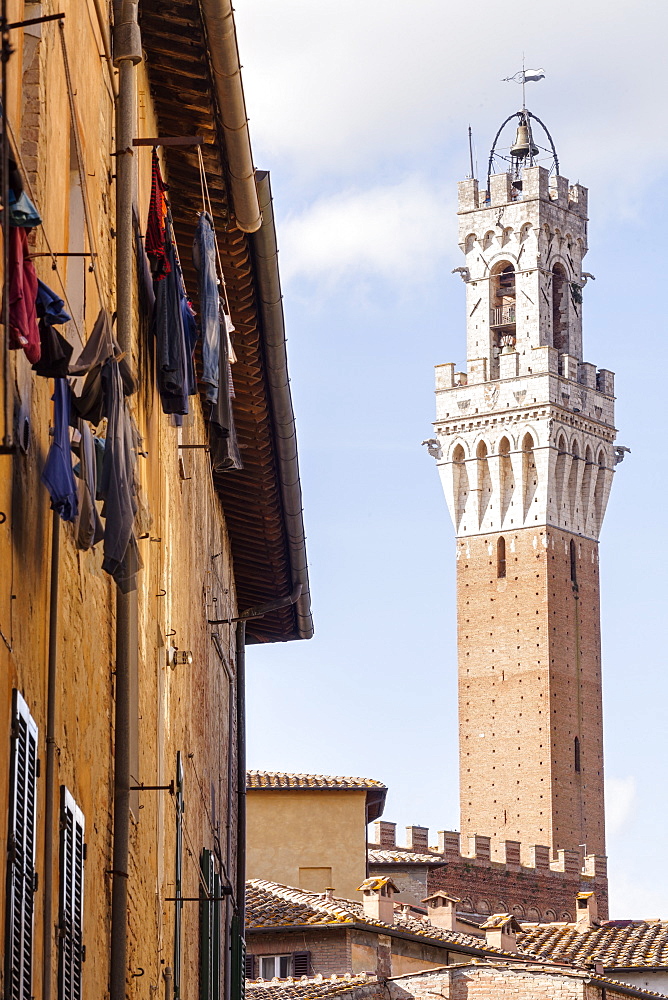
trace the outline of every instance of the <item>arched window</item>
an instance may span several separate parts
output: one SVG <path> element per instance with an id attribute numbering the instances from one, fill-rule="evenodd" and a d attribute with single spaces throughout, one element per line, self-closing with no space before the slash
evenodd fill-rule
<path id="1" fill-rule="evenodd" d="M 531 434 L 527 431 L 522 441 L 523 463 L 524 516 L 526 521 L 528 515 L 537 490 L 537 481 L 538 477 L 534 451 L 534 441 Z"/>
<path id="2" fill-rule="evenodd" d="M 568 299 L 569 291 L 567 275 L 563 265 L 557 262 L 553 269 L 552 292 L 552 308 L 553 346 L 561 353 L 569 353 L 569 306 Z"/>
<path id="3" fill-rule="evenodd" d="M 574 740 L 574 768 L 577 773 L 580 773 L 581 769 L 581 759 L 580 742 L 579 737 L 576 736 Z"/>
<path id="4" fill-rule="evenodd" d="M 577 570 L 576 545 L 572 538 L 569 545 L 570 567 L 570 576 L 571 582 L 575 585 L 577 585 Z"/>
<path id="5" fill-rule="evenodd" d="M 499 443 L 500 469 L 500 513 L 502 522 L 505 518 L 513 496 L 514 486 L 514 477 L 510 455 L 510 443 L 508 438 L 504 436 Z"/>
<path id="6" fill-rule="evenodd" d="M 454 505 L 455 511 L 454 515 L 456 528 L 458 531 L 465 510 L 469 493 L 469 486 L 468 475 L 466 466 L 464 449 L 461 445 L 457 445 L 454 450 L 452 456 Z"/>
<path id="7" fill-rule="evenodd" d="M 488 449 L 485 441 L 480 441 L 476 449 L 478 479 L 477 484 L 479 507 L 478 515 L 479 517 L 479 526 L 481 526 L 491 499 L 492 493 L 492 481 L 489 468 L 488 455 Z"/>
<path id="8" fill-rule="evenodd" d="M 506 578 L 506 545 L 504 536 L 500 536 L 497 541 L 497 578 Z"/>
<path id="9" fill-rule="evenodd" d="M 514 336 L 516 317 L 515 302 L 516 298 L 515 269 L 511 263 L 503 261 L 495 265 L 492 274 L 490 307 L 491 305 L 491 327 L 496 330 L 499 337 L 505 334 Z"/>

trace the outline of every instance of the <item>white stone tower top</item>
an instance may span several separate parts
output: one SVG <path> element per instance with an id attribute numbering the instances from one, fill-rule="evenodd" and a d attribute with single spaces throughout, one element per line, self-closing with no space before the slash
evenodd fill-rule
<path id="1" fill-rule="evenodd" d="M 458 537 L 552 525 L 592 539 L 599 536 L 615 465 L 624 452 L 614 447 L 614 373 L 583 360 L 582 324 L 583 290 L 590 276 L 581 269 L 587 248 L 587 189 L 537 165 L 490 176 L 489 191 L 481 192 L 474 178 L 459 183 L 459 242 L 466 264 L 458 270 L 466 286 L 467 370 L 458 374 L 453 363 L 436 367 L 437 420 L 429 451 L 437 460 L 445 494 Z"/>

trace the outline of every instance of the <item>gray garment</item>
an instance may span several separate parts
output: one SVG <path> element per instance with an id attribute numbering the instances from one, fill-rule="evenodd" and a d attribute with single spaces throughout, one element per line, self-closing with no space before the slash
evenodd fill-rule
<path id="1" fill-rule="evenodd" d="M 198 272 L 199 284 L 199 307 L 202 342 L 202 372 L 201 381 L 207 383 L 206 398 L 212 402 L 216 402 L 219 380 L 219 356 L 221 336 L 226 336 L 225 327 L 221 328 L 219 309 L 219 292 L 216 265 L 215 238 L 211 219 L 208 213 L 202 213 L 199 217 L 193 245 L 193 261 Z"/>
<path id="2" fill-rule="evenodd" d="M 76 428 L 81 433 L 80 448 L 80 468 L 79 515 L 76 527 L 76 541 L 77 547 L 83 550 L 88 550 L 104 538 L 104 529 L 95 502 L 97 491 L 97 464 L 94 440 L 87 422 L 78 417 L 76 421 Z"/>
<path id="3" fill-rule="evenodd" d="M 137 435 L 125 404 L 122 379 L 118 361 L 110 357 L 103 366 L 101 375 L 105 402 L 105 413 L 107 417 L 107 433 L 100 489 L 100 493 L 104 499 L 103 515 L 106 521 L 105 529 L 103 569 L 113 576 L 121 592 L 126 593 L 137 588 L 136 573 L 142 567 L 133 528 L 137 505 L 134 474 L 136 461 Z"/>

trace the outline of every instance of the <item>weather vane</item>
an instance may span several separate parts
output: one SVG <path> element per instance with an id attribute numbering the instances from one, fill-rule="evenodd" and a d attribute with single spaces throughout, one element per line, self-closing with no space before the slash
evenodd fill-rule
<path id="1" fill-rule="evenodd" d="M 502 82 L 516 82 L 522 84 L 522 106 L 524 110 L 526 106 L 525 97 L 525 86 L 526 82 L 537 82 L 545 78 L 545 73 L 543 69 L 526 69 L 523 64 L 523 69 L 511 76 L 504 78 Z"/>

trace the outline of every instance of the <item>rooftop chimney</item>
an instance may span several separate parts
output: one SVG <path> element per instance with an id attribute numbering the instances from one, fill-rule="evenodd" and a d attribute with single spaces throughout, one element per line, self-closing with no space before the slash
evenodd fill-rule
<path id="1" fill-rule="evenodd" d="M 384 821 L 377 821 L 374 823 L 375 833 L 375 842 L 382 849 L 390 849 L 396 847 L 396 824 Z"/>
<path id="2" fill-rule="evenodd" d="M 427 906 L 427 915 L 429 920 L 432 925 L 446 930 L 452 931 L 456 931 L 456 906 L 461 900 L 457 897 L 449 896 L 442 892 L 438 892 L 421 901 Z"/>
<path id="3" fill-rule="evenodd" d="M 479 928 L 484 931 L 487 946 L 513 953 L 518 951 L 516 935 L 521 929 L 520 925 L 512 914 L 494 914 L 486 920 Z"/>
<path id="4" fill-rule="evenodd" d="M 394 907 L 393 898 L 395 893 L 399 891 L 397 887 L 389 878 L 373 877 L 366 879 L 357 889 L 363 893 L 363 904 L 364 914 L 371 919 L 378 920 L 390 925 L 394 924 Z"/>
<path id="5" fill-rule="evenodd" d="M 594 892 L 579 892 L 576 898 L 576 929 L 580 931 L 588 930 L 599 925 L 596 896 Z"/>

